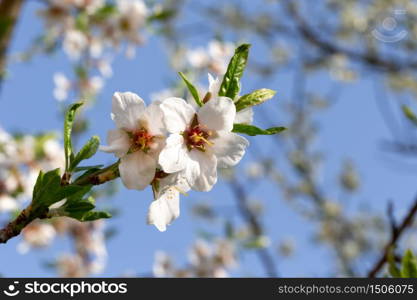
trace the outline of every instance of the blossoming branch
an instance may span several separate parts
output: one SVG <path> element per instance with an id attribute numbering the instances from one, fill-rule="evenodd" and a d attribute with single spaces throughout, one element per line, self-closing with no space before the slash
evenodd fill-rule
<path id="1" fill-rule="evenodd" d="M 180 215 L 179 200 L 181 194 L 185 194 L 190 190 L 209 192 L 217 181 L 217 169 L 236 166 L 244 155 L 249 142 L 242 134 L 251 136 L 276 134 L 284 131 L 285 127 L 275 127 L 262 129 L 252 125 L 253 117 L 253 106 L 261 104 L 274 96 L 275 92 L 268 89 L 261 89 L 239 96 L 241 85 L 240 81 L 247 63 L 250 45 L 244 44 L 236 49 L 223 76 L 215 78 L 208 74 L 209 85 L 206 94 L 201 98 L 196 88 L 183 73 L 179 73 L 193 98 L 190 102 L 177 97 L 171 97 L 156 100 L 147 106 L 142 98 L 131 92 L 117 92 L 113 94 L 111 119 L 115 122 L 116 128 L 108 131 L 107 146 L 99 146 L 100 142 L 98 137 L 94 136 L 77 152 L 73 148 L 71 140 L 72 127 L 76 113 L 83 103 L 79 102 L 72 104 L 66 114 L 64 124 L 64 148 L 65 166 L 62 173 L 60 168 L 44 173 L 40 171 L 33 191 L 31 204 L 4 228 L 0 232 L 0 242 L 4 243 L 20 233 L 22 229 L 34 220 L 65 216 L 81 221 L 89 221 L 112 217 L 108 212 L 95 210 L 95 201 L 91 194 L 93 187 L 120 177 L 125 187 L 129 189 L 142 190 L 150 186 L 153 192 L 154 198 L 149 208 L 147 222 L 156 226 L 161 232 Z M 118 159 L 115 163 L 107 167 L 99 166 L 80 166 L 81 162 L 94 156 L 98 149 L 114 154 Z"/>

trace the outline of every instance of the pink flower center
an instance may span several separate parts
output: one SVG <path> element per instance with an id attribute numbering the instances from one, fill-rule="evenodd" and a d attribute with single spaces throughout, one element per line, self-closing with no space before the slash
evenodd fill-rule
<path id="1" fill-rule="evenodd" d="M 141 129 L 135 131 L 131 133 L 131 137 L 133 145 L 133 149 L 131 150 L 135 151 L 140 150 L 145 152 L 145 153 L 150 150 L 153 142 L 154 136 L 148 133 L 148 132 L 145 128 L 141 128 Z"/>
<path id="2" fill-rule="evenodd" d="M 201 125 L 195 125 L 184 132 L 183 135 L 186 143 L 189 150 L 196 149 L 204 152 L 206 150 L 206 146 L 211 146 L 214 144 L 208 140 L 213 134 L 212 132 L 208 130 L 204 130 Z"/>

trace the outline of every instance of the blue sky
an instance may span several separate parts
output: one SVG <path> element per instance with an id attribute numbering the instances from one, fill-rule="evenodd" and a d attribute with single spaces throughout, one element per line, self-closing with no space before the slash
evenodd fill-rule
<path id="1" fill-rule="evenodd" d="M 400 168 L 394 168 L 390 157 L 379 148 L 380 141 L 392 137 L 379 111 L 375 99 L 373 77 L 345 86 L 337 103 L 330 109 L 318 115 L 321 132 L 317 147 L 326 153 L 325 164 L 320 173 L 321 184 L 337 199 L 337 177 L 341 160 L 348 157 L 357 162 L 362 180 L 362 185 L 359 195 L 353 199 L 352 207 L 365 203 L 379 211 L 384 212 L 388 200 L 394 200 L 399 216 L 413 199 L 415 182 L 414 173 Z M 108 223 L 117 229 L 117 235 L 108 242 L 109 262 L 103 276 L 119 276 L 127 272 L 142 274 L 151 271 L 155 250 L 169 251 L 180 265 L 185 262 L 188 249 L 200 228 L 209 228 L 220 233 L 222 228 L 216 225 L 208 227 L 191 216 L 190 211 L 193 202 L 206 201 L 217 207 L 231 208 L 233 220 L 239 220 L 230 191 L 225 183 L 221 182 L 209 193 L 193 193 L 182 199 L 181 217 L 162 234 L 153 227 L 145 224 L 147 208 L 152 198 L 151 191 L 140 192 L 123 189 L 111 200 L 111 204 L 121 211 L 120 215 Z M 51 56 L 38 56 L 28 63 L 13 63 L 10 67 L 10 75 L 0 95 L 0 125 L 8 130 L 34 133 L 42 131 L 60 130 L 62 126 L 57 104 L 52 95 L 53 84 L 52 77 L 57 70 L 71 75 L 69 60 L 61 51 Z M 138 48 L 135 60 L 128 60 L 120 54 L 113 63 L 114 76 L 108 80 L 98 100 L 98 104 L 88 112 L 91 123 L 90 135 L 98 134 L 104 142 L 107 130 L 114 126 L 110 118 L 111 95 L 116 91 L 133 91 L 148 100 L 151 93 L 159 91 L 166 87 L 169 79 L 176 79 L 176 70 L 170 69 L 164 46 L 160 38 L 150 37 L 144 47 Z M 282 262 L 276 259 L 280 274 L 288 276 L 326 276 L 330 269 L 328 251 L 312 244 L 310 237 L 313 227 L 304 221 L 285 204 L 276 188 L 267 183 L 262 183 L 250 192 L 252 197 L 262 199 L 265 207 L 265 226 L 273 242 L 291 236 L 295 238 L 297 246 L 295 256 Z M 25 255 L 18 254 L 15 247 L 21 238 L 15 238 L 6 245 L 0 246 L 0 273 L 5 276 L 53 276 L 52 272 L 41 265 L 64 251 L 69 250 L 70 244 L 68 240 L 59 238 L 49 249 L 31 252 Z M 30 1 L 26 6 L 12 45 L 12 52 L 26 49 L 32 40 L 41 30 L 41 25 L 34 13 L 39 4 Z M 264 109 L 276 109 L 278 100 L 290 95 L 293 73 L 280 73 L 263 87 L 259 80 L 251 81 L 250 74 L 246 74 L 243 83 L 244 93 L 256 88 L 268 87 L 279 91 L 276 98 L 266 105 Z M 249 251 L 242 256 L 241 267 L 235 272 L 242 276 L 264 276 L 263 271 L 255 255 Z M 329 90 L 333 83 L 327 74 L 314 75 L 309 85 L 318 91 Z M 261 145 L 261 151 L 268 156 L 273 148 L 270 136 L 256 139 L 257 149 Z M 260 60 L 264 51 L 256 39 L 247 41 L 253 43 L 251 56 Z M 100 163 L 110 163 L 115 159 L 109 154 L 100 154 L 93 160 Z M 260 155 L 251 151 L 241 163 L 241 167 Z M 277 115 L 278 125 L 284 125 L 285 115 L 281 112 Z M 255 118 L 255 123 L 262 125 L 260 113 Z M 195 44 L 205 45 L 200 38 Z"/>

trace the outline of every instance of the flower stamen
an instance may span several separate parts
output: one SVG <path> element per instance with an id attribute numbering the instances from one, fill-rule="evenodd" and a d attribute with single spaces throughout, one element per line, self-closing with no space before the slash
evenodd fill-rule
<path id="1" fill-rule="evenodd" d="M 214 144 L 213 142 L 209 141 L 209 139 L 213 134 L 212 132 L 208 130 L 204 130 L 201 125 L 197 124 L 183 133 L 187 146 L 189 150 L 196 149 L 200 151 L 205 152 L 206 150 L 206 146 L 213 146 Z"/>
<path id="2" fill-rule="evenodd" d="M 144 127 L 140 129 L 132 132 L 131 131 L 129 135 L 131 139 L 132 143 L 132 151 L 142 151 L 146 153 L 150 150 L 154 141 L 155 136 L 151 135 Z"/>

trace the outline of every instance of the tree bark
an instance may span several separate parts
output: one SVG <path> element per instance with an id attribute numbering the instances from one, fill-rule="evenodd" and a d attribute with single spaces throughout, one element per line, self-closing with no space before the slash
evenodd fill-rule
<path id="1" fill-rule="evenodd" d="M 15 26 L 21 11 L 24 0 L 0 0 L 0 82 L 1 82 L 6 73 L 7 58 L 7 54 L 10 44 Z"/>

